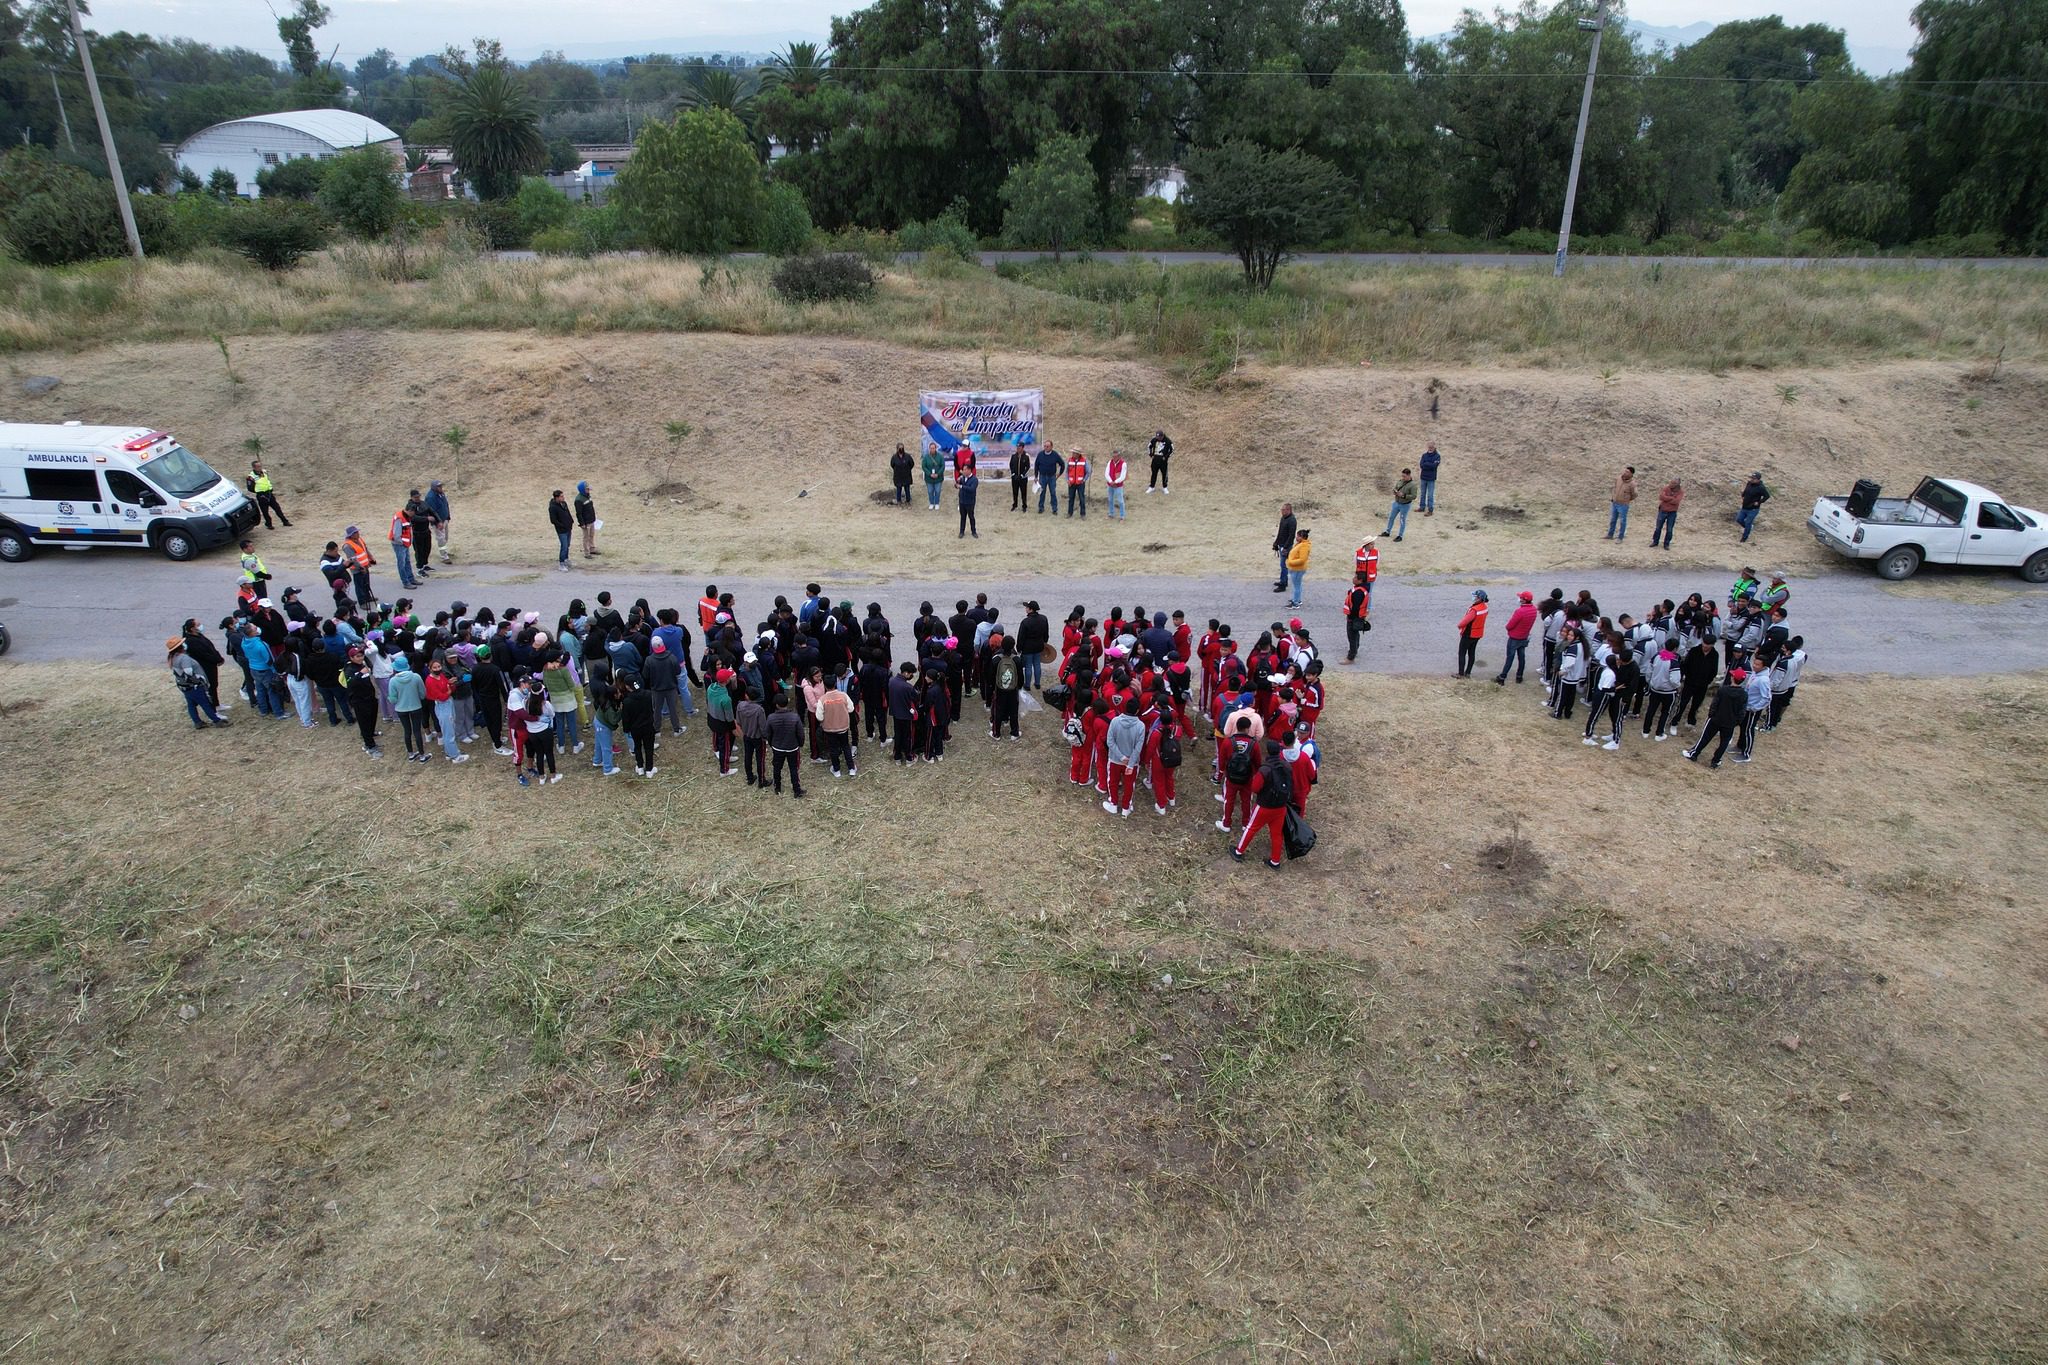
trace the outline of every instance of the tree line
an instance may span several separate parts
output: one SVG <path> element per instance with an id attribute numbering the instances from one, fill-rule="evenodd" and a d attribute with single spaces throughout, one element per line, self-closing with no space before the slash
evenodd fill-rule
<path id="1" fill-rule="evenodd" d="M 1061 248 L 1122 239 L 1148 176 L 1174 165 L 1189 183 L 1175 219 L 1183 235 L 1233 245 L 1258 283 L 1290 246 L 1426 244 L 1447 237 L 1542 249 L 1556 229 L 1586 61 L 1591 0 L 1464 14 L 1449 35 L 1416 40 L 1394 0 L 884 0 L 833 20 L 828 44 L 794 44 L 764 64 L 651 57 L 592 67 L 551 56 L 522 65 L 488 41 L 403 63 L 383 48 L 344 70 L 321 61 L 316 31 L 328 18 L 319 0 L 301 0 L 278 20 L 286 65 L 250 52 L 115 33 L 94 40 L 131 183 L 166 190 L 175 183 L 155 144 L 244 113 L 344 103 L 400 130 L 411 145 L 454 145 L 473 186 L 488 200 L 518 195 L 523 176 L 572 163 L 574 142 L 635 140 L 645 170 L 621 179 L 622 209 L 650 244 L 706 250 L 753 244 L 767 230 L 897 231 Z M 2048 251 L 2048 0 L 1922 0 L 1912 15 L 1920 34 L 1908 71 L 1876 79 L 1854 68 L 1840 29 L 1768 17 L 1728 23 L 1675 52 L 1646 46 L 1610 12 L 1587 134 L 1575 230 L 1608 247 L 1721 239 L 1771 249 L 1933 247 L 1978 252 Z M 89 168 L 98 161 L 60 3 L 0 0 L 0 139 L 40 146 Z M 64 145 L 63 110 L 76 104 L 75 150 Z"/>

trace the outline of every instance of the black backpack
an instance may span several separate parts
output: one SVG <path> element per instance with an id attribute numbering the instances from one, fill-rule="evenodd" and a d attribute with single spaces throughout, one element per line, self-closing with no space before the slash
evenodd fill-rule
<path id="1" fill-rule="evenodd" d="M 1157 752 L 1158 760 L 1161 766 L 1169 770 L 1178 768 L 1182 764 L 1183 758 L 1180 742 L 1170 729 L 1162 734 Z"/>
<path id="2" fill-rule="evenodd" d="M 1293 797 L 1291 772 L 1284 762 L 1276 762 L 1268 765 L 1265 770 L 1265 789 L 1278 797 L 1282 805 L 1291 806 Z"/>
<path id="3" fill-rule="evenodd" d="M 1249 736 L 1233 737 L 1230 741 L 1230 748 L 1225 765 L 1225 778 L 1234 785 L 1248 786 L 1256 770 L 1255 752 L 1256 744 Z"/>

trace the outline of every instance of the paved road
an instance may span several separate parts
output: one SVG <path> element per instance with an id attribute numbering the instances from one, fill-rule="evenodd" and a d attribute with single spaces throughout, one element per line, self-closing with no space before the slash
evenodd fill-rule
<path id="1" fill-rule="evenodd" d="M 2048 265 L 2048 257 L 1993 258 L 1648 256 L 1572 255 L 1571 265 L 1600 266 L 1665 264 L 1675 266 L 1740 267 L 1958 268 L 2038 269 Z M 1507 253 L 1417 253 L 1305 252 L 1290 258 L 1299 263 L 1361 265 L 1420 265 L 1539 269 L 1548 270 L 1554 261 L 1551 255 Z M 1086 253 L 1067 253 L 1105 262 L 1146 261 L 1165 264 L 1236 264 L 1238 259 L 1233 253 L 1217 251 L 1145 251 L 1103 250 Z M 979 252 L 981 265 L 1050 260 L 1050 252 L 996 250 Z M 506 250 L 495 253 L 500 260 L 532 260 L 538 254 L 529 250 Z M 648 253 L 630 251 L 611 254 L 637 258 Z M 906 252 L 899 259 L 914 260 L 921 254 Z M 761 253 L 734 253 L 742 258 L 757 258 Z"/>
<path id="2" fill-rule="evenodd" d="M 1794 584 L 1795 619 L 1820 671 L 1918 676 L 1986 673 L 2048 668 L 2048 590 L 2029 588 L 2009 573 L 1958 577 L 1961 586 L 1994 585 L 2013 594 L 1996 604 L 1965 604 L 1888 593 L 1868 572 L 1851 568 Z M 193 615 L 211 628 L 231 606 L 232 559 L 217 553 L 187 565 L 112 550 L 107 553 L 44 553 L 25 565 L 0 566 L 0 618 L 14 635 L 10 661 L 87 660 L 159 665 L 162 641 Z M 1300 614 L 1328 651 L 1342 648 L 1341 583 L 1327 578 L 1309 585 L 1306 609 L 1290 614 L 1268 579 L 1129 577 L 1077 579 L 1024 574 L 980 583 L 838 575 L 821 580 L 862 613 L 875 600 L 905 635 L 920 600 L 929 598 L 944 616 L 958 597 L 985 589 L 1006 620 L 1022 616 L 1021 601 L 1034 598 L 1056 622 L 1078 601 L 1099 616 L 1110 604 L 1187 611 L 1198 629 L 1214 614 L 1248 638 L 1276 618 Z M 1602 570 L 1519 579 L 1509 574 L 1383 577 L 1363 658 L 1377 672 L 1447 673 L 1455 660 L 1454 624 L 1477 585 L 1486 587 L 1495 605 L 1494 624 L 1480 657 L 1499 661 L 1497 636 L 1517 589 L 1590 588 L 1610 616 L 1693 591 L 1725 593 L 1730 575 L 1723 571 L 1619 572 Z M 551 621 L 571 597 L 609 589 L 622 606 L 641 596 L 688 612 L 705 584 L 696 574 L 579 567 L 569 574 L 508 565 L 461 565 L 437 572 L 415 599 L 436 610 L 459 598 L 471 605 L 541 610 Z M 719 581 L 751 613 L 780 593 L 799 599 L 802 583 L 728 577 Z M 317 609 L 329 597 L 312 573 L 272 585 L 305 587 Z M 381 575 L 375 586 L 388 592 L 396 583 Z"/>

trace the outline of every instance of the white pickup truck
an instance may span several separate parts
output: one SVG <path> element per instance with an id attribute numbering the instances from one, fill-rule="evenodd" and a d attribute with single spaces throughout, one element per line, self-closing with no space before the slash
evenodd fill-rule
<path id="1" fill-rule="evenodd" d="M 1878 575 L 1891 581 L 1911 577 L 1923 563 L 2015 567 L 2028 582 L 2048 583 L 2048 515 L 2009 504 L 1992 490 L 1959 479 L 1924 477 L 1907 498 L 1874 498 L 1874 485 L 1848 496 L 1819 497 L 1806 525 L 1823 545 L 1851 558 L 1875 560 Z"/>

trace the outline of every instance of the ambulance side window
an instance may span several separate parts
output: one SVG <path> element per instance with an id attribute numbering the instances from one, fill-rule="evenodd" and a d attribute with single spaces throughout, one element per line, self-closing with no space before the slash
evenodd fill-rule
<path id="1" fill-rule="evenodd" d="M 28 497 L 41 501 L 98 504 L 101 500 L 98 478 L 92 470 L 60 469 L 30 467 L 26 472 Z"/>
<path id="2" fill-rule="evenodd" d="M 109 492 L 114 501 L 126 505 L 141 507 L 162 506 L 162 497 L 150 489 L 134 474 L 120 470 L 104 471 Z"/>

